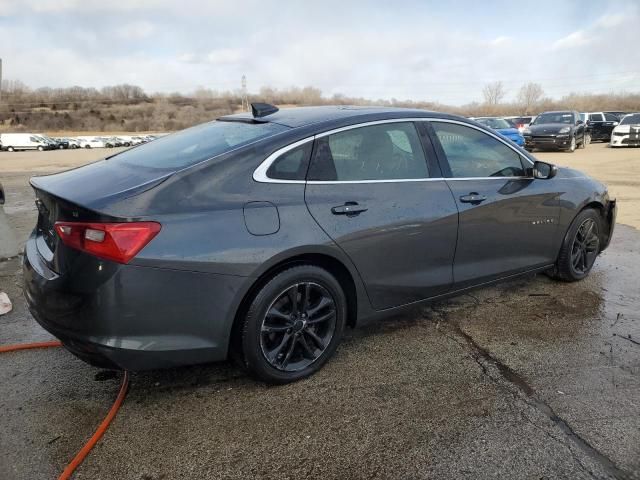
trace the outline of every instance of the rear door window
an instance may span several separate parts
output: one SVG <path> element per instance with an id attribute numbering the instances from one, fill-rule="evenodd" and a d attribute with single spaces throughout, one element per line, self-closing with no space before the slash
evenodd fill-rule
<path id="1" fill-rule="evenodd" d="M 410 122 L 396 122 L 351 129 L 317 139 L 314 155 L 309 173 L 308 180 L 325 181 L 356 181 L 379 180 L 422 179 L 429 176 L 426 159 L 415 125 Z"/>
<path id="2" fill-rule="evenodd" d="M 597 114 L 590 114 L 589 116 L 589 120 L 592 121 L 604 121 L 603 115 L 599 113 L 595 113 Z"/>

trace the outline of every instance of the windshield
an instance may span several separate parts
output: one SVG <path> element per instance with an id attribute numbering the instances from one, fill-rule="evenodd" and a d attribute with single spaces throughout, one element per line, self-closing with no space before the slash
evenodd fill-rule
<path id="1" fill-rule="evenodd" d="M 200 125 L 166 136 L 111 157 L 109 161 L 122 162 L 129 165 L 165 169 L 183 168 L 208 159 L 240 146 L 248 144 L 259 139 L 274 135 L 288 129 L 288 127 L 273 123 L 254 123 L 215 121 Z"/>
<path id="2" fill-rule="evenodd" d="M 551 112 L 549 113 L 544 113 L 538 116 L 532 124 L 536 125 L 545 124 L 561 123 L 564 124 L 573 124 L 573 114 L 570 112 Z"/>
<path id="3" fill-rule="evenodd" d="M 490 118 L 481 118 L 477 120 L 478 122 L 493 129 L 508 129 L 513 127 L 504 119 Z"/>
<path id="4" fill-rule="evenodd" d="M 620 124 L 623 125 L 633 125 L 640 124 L 640 113 L 634 113 L 636 114 L 631 114 L 627 115 L 621 120 Z"/>

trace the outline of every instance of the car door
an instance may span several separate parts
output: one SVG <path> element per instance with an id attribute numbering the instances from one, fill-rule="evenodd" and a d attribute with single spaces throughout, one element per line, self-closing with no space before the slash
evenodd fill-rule
<path id="1" fill-rule="evenodd" d="M 373 308 L 380 310 L 414 302 L 446 292 L 452 287 L 452 269 L 457 232 L 457 207 L 449 189 L 441 175 L 435 155 L 429 143 L 422 145 L 419 131 L 414 123 L 407 121 L 383 121 L 378 123 L 349 127 L 317 136 L 307 178 L 305 198 L 309 211 L 320 226 L 352 260 L 361 276 Z"/>
<path id="2" fill-rule="evenodd" d="M 606 136 L 604 125 L 604 117 L 602 113 L 590 113 L 589 116 L 589 124 L 591 128 L 592 132 L 592 139 L 601 139 Z"/>
<path id="3" fill-rule="evenodd" d="M 559 220 L 558 192 L 554 191 L 555 182 L 544 180 L 535 180 L 530 175 L 532 164 L 520 151 L 495 135 L 468 124 L 450 121 L 431 121 L 429 127 L 444 175 L 457 203 L 459 214 L 459 226 L 456 252 L 454 262 L 454 288 L 462 288 L 537 267 L 552 264 L 557 253 L 553 250 L 552 243 Z"/>

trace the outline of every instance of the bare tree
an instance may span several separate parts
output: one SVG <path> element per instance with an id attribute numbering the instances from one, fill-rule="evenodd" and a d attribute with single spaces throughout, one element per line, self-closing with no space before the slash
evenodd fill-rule
<path id="1" fill-rule="evenodd" d="M 506 92 L 502 82 L 501 81 L 497 81 L 487 84 L 483 89 L 483 93 L 484 99 L 486 104 L 491 105 L 498 105 L 505 96 Z"/>
<path id="2" fill-rule="evenodd" d="M 522 86 L 519 91 L 517 99 L 519 104 L 522 105 L 523 110 L 524 110 L 523 114 L 531 114 L 530 109 L 534 106 L 540 101 L 544 94 L 543 90 L 540 84 L 531 82 Z"/>

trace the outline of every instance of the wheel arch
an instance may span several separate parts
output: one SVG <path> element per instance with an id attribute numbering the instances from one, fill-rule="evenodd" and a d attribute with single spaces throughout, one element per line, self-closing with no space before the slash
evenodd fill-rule
<path id="1" fill-rule="evenodd" d="M 242 325 L 242 318 L 246 313 L 255 294 L 272 278 L 279 273 L 295 265 L 313 265 L 323 268 L 336 277 L 344 291 L 347 299 L 347 326 L 356 327 L 359 313 L 362 309 L 366 296 L 358 274 L 352 265 L 347 265 L 344 260 L 324 250 L 315 250 L 311 251 L 294 251 L 266 263 L 256 274 L 253 281 L 242 297 L 235 312 L 231 329 L 229 341 L 229 352 L 238 351 L 239 331 Z"/>

